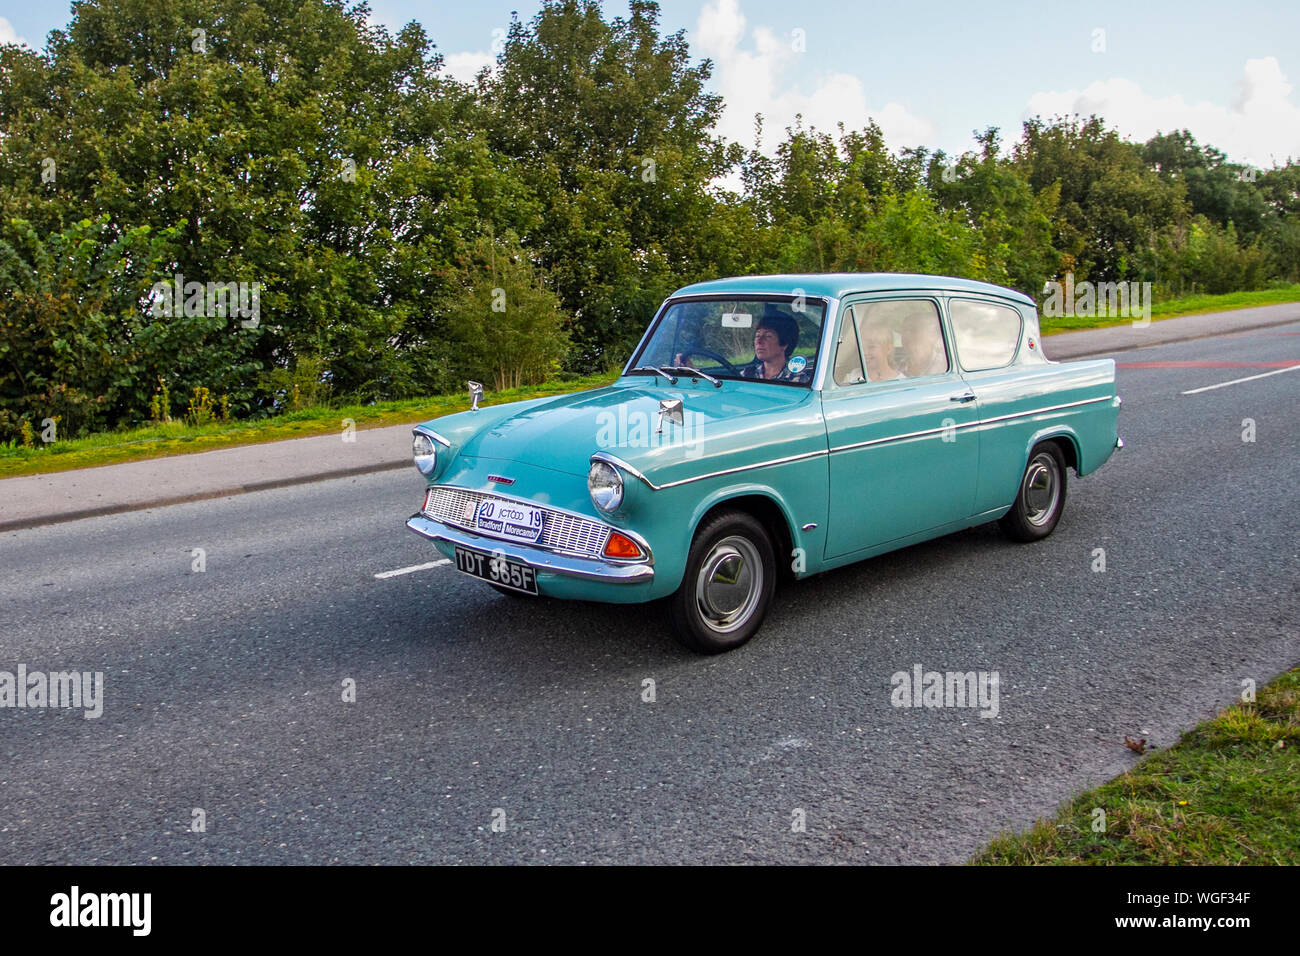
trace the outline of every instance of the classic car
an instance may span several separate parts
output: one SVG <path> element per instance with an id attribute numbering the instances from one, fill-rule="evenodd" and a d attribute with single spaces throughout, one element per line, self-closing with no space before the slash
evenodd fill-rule
<path id="1" fill-rule="evenodd" d="M 1081 477 L 1100 467 L 1121 444 L 1114 364 L 1110 359 L 1056 363 L 1043 356 L 1034 300 L 1009 289 L 971 280 L 905 274 L 822 274 L 729 278 L 687 286 L 665 300 L 616 382 L 594 390 L 480 408 L 473 382 L 474 408 L 414 428 L 413 461 L 428 483 L 420 510 L 406 523 L 464 571 L 509 594 L 632 604 L 663 600 L 674 635 L 692 650 L 710 654 L 738 647 L 755 635 L 768 611 L 775 586 L 996 519 L 1015 541 L 1033 542 L 1052 534 L 1064 510 L 1068 468 Z"/>

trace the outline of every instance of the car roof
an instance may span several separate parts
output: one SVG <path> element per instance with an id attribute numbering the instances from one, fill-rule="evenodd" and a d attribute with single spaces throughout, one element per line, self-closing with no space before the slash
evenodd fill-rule
<path id="1" fill-rule="evenodd" d="M 673 296 L 692 294 L 795 294 L 795 290 L 801 290 L 804 295 L 838 298 L 855 293 L 920 290 L 983 293 L 1011 299 L 1033 306 L 1033 300 L 1018 291 L 988 283 L 960 278 L 920 274 L 886 273 L 827 273 L 823 274 L 787 274 L 731 277 L 697 283 L 679 289 Z"/>

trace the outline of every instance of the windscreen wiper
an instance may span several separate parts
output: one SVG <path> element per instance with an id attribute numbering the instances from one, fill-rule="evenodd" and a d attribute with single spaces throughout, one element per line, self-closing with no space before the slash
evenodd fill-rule
<path id="1" fill-rule="evenodd" d="M 641 366 L 636 368 L 632 369 L 632 373 L 641 372 L 652 372 L 667 378 L 671 384 L 677 385 L 677 378 L 666 371 L 662 368 L 655 366 Z"/>
<path id="2" fill-rule="evenodd" d="M 664 366 L 667 370 L 675 372 L 689 373 L 700 377 L 710 382 L 716 387 L 720 388 L 722 384 L 720 380 L 692 366 Z"/>

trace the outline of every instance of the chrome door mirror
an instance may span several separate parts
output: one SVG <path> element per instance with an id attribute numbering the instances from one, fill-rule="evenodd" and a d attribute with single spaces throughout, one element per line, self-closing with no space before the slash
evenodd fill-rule
<path id="1" fill-rule="evenodd" d="M 683 400 L 679 399 L 660 400 L 659 407 L 658 433 L 662 433 L 665 418 L 671 423 L 680 426 L 684 424 Z"/>

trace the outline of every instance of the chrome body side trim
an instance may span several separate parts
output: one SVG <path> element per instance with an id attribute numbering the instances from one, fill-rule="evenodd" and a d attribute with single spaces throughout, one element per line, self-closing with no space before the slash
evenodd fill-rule
<path id="1" fill-rule="evenodd" d="M 1112 401 L 1112 397 L 1105 396 L 1096 398 L 1061 404 L 1023 412 L 1010 414 L 981 420 L 981 424 L 984 424 L 1047 413 L 1064 409 L 1098 403 Z"/>
<path id="2" fill-rule="evenodd" d="M 610 464 L 623 469 L 646 484 L 650 488 L 656 491 L 741 472 L 826 455 L 827 451 L 819 449 L 815 451 L 717 471 L 661 484 L 656 484 L 638 470 L 621 459 L 603 452 L 597 452 L 592 457 L 605 461 Z"/>
<path id="3" fill-rule="evenodd" d="M 944 433 L 948 431 L 976 428 L 988 424 L 1047 413 L 1112 400 L 1108 397 L 1101 397 L 1047 407 L 975 421 L 959 425 L 940 427 L 885 437 L 831 448 L 829 452 L 820 450 L 718 471 L 662 484 L 657 484 L 632 465 L 620 458 L 605 452 L 596 452 L 591 458 L 604 461 L 623 470 L 656 491 L 722 476 L 815 457 L 821 455 Z"/>
<path id="4" fill-rule="evenodd" d="M 969 423 L 929 429 L 839 446 L 829 449 L 832 453 L 900 441 L 947 432 L 977 428 L 983 425 L 1058 411 L 1064 409 L 1102 402 L 1112 401 L 1108 396 L 1053 406 L 985 419 L 978 419 Z"/>
<path id="5" fill-rule="evenodd" d="M 422 434 L 428 437 L 447 448 L 451 448 L 451 443 L 436 432 L 424 425 L 418 425 L 413 428 L 413 434 Z"/>
<path id="6" fill-rule="evenodd" d="M 622 459 L 614 455 L 601 451 L 591 455 L 591 461 L 602 461 L 626 472 L 633 477 L 638 479 L 653 489 L 658 489 L 641 471 Z"/>

